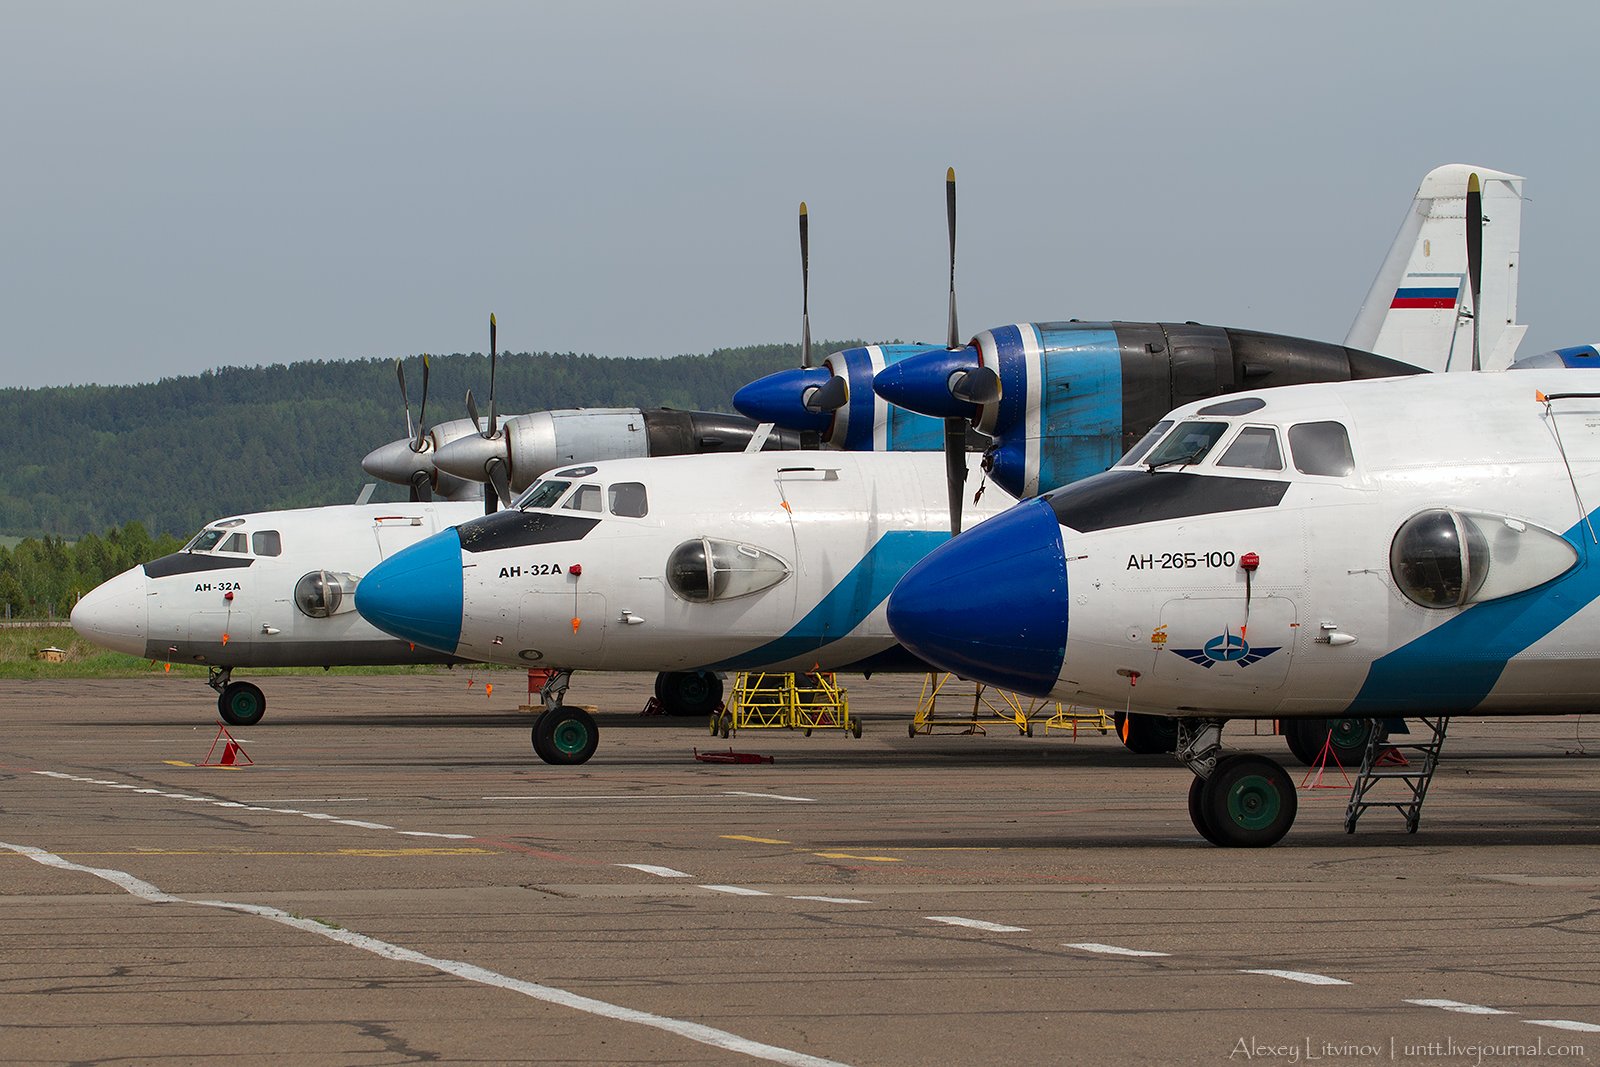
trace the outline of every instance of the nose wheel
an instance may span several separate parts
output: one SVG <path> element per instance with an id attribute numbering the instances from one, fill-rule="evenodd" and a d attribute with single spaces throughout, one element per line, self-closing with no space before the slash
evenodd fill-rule
<path id="1" fill-rule="evenodd" d="M 253 726 L 261 720 L 267 707 L 263 691 L 252 683 L 231 681 L 231 668 L 220 668 L 212 667 L 206 684 L 218 692 L 218 714 L 227 724 L 237 726 Z"/>
<path id="2" fill-rule="evenodd" d="M 1206 840 L 1220 847 L 1267 847 L 1279 841 L 1292 826 L 1297 810 L 1297 794 L 1292 780 L 1278 763 L 1261 755 L 1222 752 L 1220 720 L 1187 720 L 1179 723 L 1178 757 L 1196 774 L 1189 787 L 1188 808 L 1192 823 Z"/>
<path id="3" fill-rule="evenodd" d="M 570 683 L 571 670 L 562 669 L 554 672 L 546 682 L 540 693 L 544 709 L 535 721 L 532 730 L 532 746 L 536 755 L 546 763 L 558 765 L 582 764 L 591 758 L 598 746 L 599 732 L 594 718 L 583 708 L 565 706 L 563 700 Z"/>

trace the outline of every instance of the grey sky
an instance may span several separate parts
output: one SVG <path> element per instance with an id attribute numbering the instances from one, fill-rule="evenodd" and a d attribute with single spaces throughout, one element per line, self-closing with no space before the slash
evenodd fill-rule
<path id="1" fill-rule="evenodd" d="M 959 296 L 963 333 L 1011 321 L 1080 318 L 1194 319 L 1341 340 L 1423 173 L 1440 162 L 1473 162 L 1527 176 L 1520 318 L 1531 325 L 1523 353 L 1600 338 L 1600 320 L 1589 313 L 1599 221 L 1591 45 L 1600 34 L 1598 4 L 1182 2 L 932 3 L 7 3 L 0 7 L 0 386 L 142 381 L 224 365 L 484 349 L 487 313 L 499 313 L 502 346 L 644 356 L 799 338 L 796 208 L 811 204 L 813 335 L 942 340 L 945 311 L 944 167 L 955 165 L 960 183 Z"/>

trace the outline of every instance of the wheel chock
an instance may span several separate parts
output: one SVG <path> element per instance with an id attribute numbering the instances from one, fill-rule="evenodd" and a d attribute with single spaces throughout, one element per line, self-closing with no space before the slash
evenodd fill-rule
<path id="1" fill-rule="evenodd" d="M 751 753 L 741 753 L 735 752 L 731 749 L 725 753 L 700 753 L 696 747 L 693 751 L 695 761 L 707 763 L 732 764 L 749 764 L 774 763 L 776 757 Z"/>
<path id="2" fill-rule="evenodd" d="M 253 765 L 253 761 L 238 742 L 228 731 L 226 725 L 219 723 L 218 732 L 204 761 L 196 766 L 207 767 L 233 767 L 247 765 Z M 217 747 L 219 743 L 223 745 L 220 757 L 213 761 L 213 756 L 217 755 Z"/>

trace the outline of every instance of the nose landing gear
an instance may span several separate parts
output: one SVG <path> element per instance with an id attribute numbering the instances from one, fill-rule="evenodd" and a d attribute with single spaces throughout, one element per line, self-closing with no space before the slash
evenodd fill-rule
<path id="1" fill-rule="evenodd" d="M 218 692 L 218 709 L 220 717 L 229 725 L 240 726 L 253 726 L 261 720 L 266 708 L 266 701 L 260 688 L 251 683 L 231 681 L 231 667 L 210 667 L 207 684 Z"/>
<path id="2" fill-rule="evenodd" d="M 1177 756 L 1196 776 L 1190 787 L 1188 801 L 1190 819 L 1205 839 L 1221 847 L 1266 847 L 1279 841 L 1292 825 L 1297 811 L 1297 796 L 1293 782 L 1280 765 L 1268 758 L 1253 754 L 1223 752 L 1221 745 L 1222 720 L 1179 719 Z"/>
<path id="3" fill-rule="evenodd" d="M 586 762 L 597 749 L 599 737 L 598 725 L 584 708 L 564 706 L 563 699 L 570 684 L 571 670 L 561 669 L 554 672 L 546 682 L 540 694 L 544 709 L 535 721 L 532 730 L 532 747 L 542 761 L 557 765 L 574 765 Z"/>

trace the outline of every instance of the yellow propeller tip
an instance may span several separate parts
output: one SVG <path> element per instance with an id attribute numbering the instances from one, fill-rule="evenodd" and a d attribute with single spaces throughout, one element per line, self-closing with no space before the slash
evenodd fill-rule
<path id="1" fill-rule="evenodd" d="M 1469 174 L 1468 189 L 1468 193 L 1480 193 L 1480 184 L 1478 176 L 1475 173 Z"/>
<path id="2" fill-rule="evenodd" d="M 496 325 L 496 318 L 494 313 L 491 313 L 490 318 L 491 324 L 492 326 Z"/>
<path id="3" fill-rule="evenodd" d="M 953 183 L 955 180 L 955 175 L 953 166 L 947 169 L 947 182 Z"/>
<path id="4" fill-rule="evenodd" d="M 802 201 L 799 206 L 799 215 L 807 215 L 807 207 L 806 202 Z"/>

